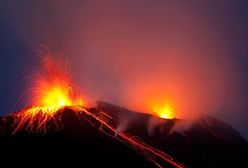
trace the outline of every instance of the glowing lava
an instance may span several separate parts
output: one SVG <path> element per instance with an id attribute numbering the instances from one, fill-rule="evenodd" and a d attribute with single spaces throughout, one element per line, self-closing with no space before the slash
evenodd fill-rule
<path id="1" fill-rule="evenodd" d="M 62 82 L 59 86 L 59 84 L 54 86 L 49 87 L 46 89 L 44 89 L 43 93 L 41 93 L 40 99 L 38 102 L 39 106 L 43 107 L 45 111 L 51 111 L 49 112 L 56 111 L 61 108 L 67 106 L 83 106 L 84 104 L 83 100 L 79 98 L 78 99 L 74 99 L 71 95 L 71 89 L 69 86 L 65 85 L 64 86 Z"/>
<path id="2" fill-rule="evenodd" d="M 175 118 L 174 115 L 174 113 L 171 105 L 167 103 L 164 104 L 155 106 L 153 109 L 153 112 L 160 117 L 166 119 L 171 119 Z"/>
<path id="3" fill-rule="evenodd" d="M 41 73 L 35 74 L 31 87 L 31 94 L 33 98 L 33 106 L 22 111 L 16 114 L 15 117 L 16 128 L 14 133 L 21 129 L 25 127 L 26 129 L 34 131 L 34 130 L 39 131 L 45 132 L 47 123 L 53 120 L 54 115 L 58 113 L 60 109 L 62 109 L 67 106 L 71 106 L 75 107 L 80 106 L 84 106 L 85 102 L 76 90 L 74 85 L 72 84 L 70 76 L 63 66 L 64 65 L 61 61 L 57 60 L 53 60 L 50 56 L 42 58 L 42 69 Z"/>
<path id="4" fill-rule="evenodd" d="M 62 66 L 66 63 L 64 63 L 58 60 L 54 60 L 50 57 L 47 57 L 43 58 L 43 70 L 41 74 L 37 75 L 35 81 L 33 85 L 34 88 L 32 94 L 34 98 L 34 100 L 33 105 L 44 107 L 46 110 L 51 111 L 55 111 L 62 107 L 67 106 L 78 106 L 78 105 L 82 106 L 84 105 L 84 101 L 75 89 L 76 87 L 72 84 L 70 76 L 65 67 Z"/>

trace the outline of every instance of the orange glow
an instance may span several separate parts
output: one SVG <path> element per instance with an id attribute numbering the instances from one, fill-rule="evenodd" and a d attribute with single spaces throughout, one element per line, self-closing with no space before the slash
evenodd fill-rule
<path id="1" fill-rule="evenodd" d="M 84 103 L 83 99 L 79 98 L 74 99 L 70 94 L 71 90 L 71 88 L 65 84 L 62 83 L 54 86 L 48 86 L 48 88 L 44 88 L 44 89 L 41 93 L 40 97 L 37 102 L 38 105 L 39 103 L 39 106 L 43 107 L 44 111 L 56 111 L 61 108 L 67 106 L 83 106 L 84 104 Z"/>
<path id="2" fill-rule="evenodd" d="M 153 112 L 159 116 L 159 117 L 167 119 L 171 119 L 175 118 L 173 110 L 171 105 L 167 103 L 157 106 L 154 107 Z"/>
<path id="3" fill-rule="evenodd" d="M 62 107 L 67 106 L 79 106 L 77 105 L 83 106 L 85 103 L 81 97 L 75 90 L 76 87 L 72 84 L 70 76 L 65 67 L 63 65 L 66 63 L 59 61 L 61 60 L 54 60 L 50 57 L 46 57 L 42 59 L 43 63 L 43 67 L 42 65 L 43 70 L 41 74 L 38 75 L 34 81 L 33 85 L 34 88 L 32 93 L 34 98 L 33 103 L 37 106 L 43 107 L 46 111 L 56 111 Z"/>
<path id="4" fill-rule="evenodd" d="M 70 105 L 72 104 L 70 99 L 69 99 L 67 95 L 68 95 L 68 93 L 67 89 L 64 89 L 59 87 L 55 87 L 48 90 L 48 92 L 46 94 L 43 99 L 43 103 L 45 107 L 54 108 L 56 108 L 54 109 L 67 105 L 71 106 Z"/>
<path id="5" fill-rule="evenodd" d="M 169 87 L 166 91 L 160 86 L 153 84 L 155 85 L 151 87 L 147 89 L 148 88 L 141 89 L 140 93 L 136 92 L 134 92 L 140 88 L 136 88 L 135 90 L 130 91 L 135 93 L 133 94 L 132 95 L 133 99 L 130 99 L 131 101 L 126 102 L 126 106 L 129 106 L 129 108 L 134 110 L 143 112 L 162 118 L 166 119 L 181 118 L 181 111 L 182 103 L 178 100 L 180 100 L 180 89 L 179 89 L 174 85 Z M 141 83 L 140 87 L 143 85 Z"/>
<path id="6" fill-rule="evenodd" d="M 27 129 L 33 130 L 34 127 L 39 131 L 45 131 L 47 122 L 52 120 L 54 115 L 58 113 L 59 110 L 67 106 L 75 106 L 73 107 L 81 106 L 85 106 L 85 101 L 79 94 L 75 89 L 75 87 L 72 83 L 69 74 L 65 70 L 62 62 L 58 60 L 54 60 L 50 57 L 46 57 L 41 61 L 43 61 L 42 68 L 42 73 L 36 74 L 33 80 L 31 92 L 31 97 L 33 97 L 33 106 L 15 115 L 15 121 L 17 125 L 15 132 L 21 129 L 25 126 L 27 126 Z"/>

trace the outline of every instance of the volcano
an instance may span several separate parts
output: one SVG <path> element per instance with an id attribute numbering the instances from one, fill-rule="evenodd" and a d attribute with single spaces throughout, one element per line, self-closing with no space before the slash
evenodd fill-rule
<path id="1" fill-rule="evenodd" d="M 1 157 L 3 162 L 9 160 L 9 158 L 21 160 L 20 164 L 28 164 L 31 160 L 40 164 L 46 165 L 52 163 L 58 165 L 62 165 L 67 164 L 71 166 L 81 165 L 87 167 L 93 167 L 101 165 L 103 167 L 189 167 L 239 167 L 247 165 L 245 158 L 248 153 L 248 143 L 238 132 L 228 125 L 221 121 L 208 116 L 203 116 L 186 131 L 182 132 L 171 131 L 175 123 L 184 121 L 177 119 L 162 119 L 151 115 L 133 111 L 104 102 L 98 102 L 94 107 L 87 109 L 71 107 L 65 107 L 61 109 L 45 124 L 46 130 L 35 129 L 38 125 L 38 121 L 33 121 L 33 127 L 29 127 L 27 122 L 17 131 L 15 131 L 18 124 L 15 120 L 17 115 L 23 112 L 22 111 L 6 116 L 0 118 L 0 135 Z M 119 130 L 122 116 L 128 116 L 130 120 L 125 129 Z M 160 124 L 154 126 L 152 133 L 146 128 L 151 119 L 161 121 Z"/>
<path id="2" fill-rule="evenodd" d="M 178 119 L 163 119 L 152 116 L 152 117 L 148 114 L 136 113 L 127 109 L 102 102 L 99 102 L 99 107 L 108 114 L 117 118 L 121 116 L 129 116 L 131 120 L 125 131 L 131 134 L 139 137 L 145 142 L 165 152 L 187 167 L 203 168 L 224 167 L 247 167 L 246 157 L 248 153 L 248 143 L 237 131 L 227 124 L 210 116 L 203 115 L 189 128 L 187 130 L 182 132 L 172 131 L 176 123 L 183 124 L 185 121 Z M 149 133 L 148 127 L 148 123 L 155 120 L 158 124 L 154 126 L 152 132 Z"/>

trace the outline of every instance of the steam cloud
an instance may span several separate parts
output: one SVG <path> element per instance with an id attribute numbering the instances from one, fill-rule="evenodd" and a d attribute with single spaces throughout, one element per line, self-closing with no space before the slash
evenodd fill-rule
<path id="1" fill-rule="evenodd" d="M 15 19 L 17 28 L 21 30 L 19 36 L 34 45 L 46 44 L 58 53 L 60 53 L 71 61 L 74 77 L 83 90 L 93 99 L 100 99 L 124 106 L 139 111 L 149 112 L 149 101 L 161 101 L 169 99 L 174 104 L 177 118 L 193 118 L 200 113 L 213 114 L 227 120 L 234 117 L 240 120 L 243 113 L 238 113 L 245 110 L 245 102 L 242 93 L 242 84 L 234 68 L 235 64 L 229 50 L 229 45 L 226 41 L 225 34 L 222 30 L 225 25 L 207 14 L 210 12 L 204 8 L 204 4 L 198 3 L 194 5 L 186 3 L 142 1 L 136 1 L 131 3 L 127 1 L 120 2 L 112 1 L 85 1 L 84 3 L 63 1 L 57 2 L 43 1 L 32 5 L 32 9 L 21 4 L 10 7 L 17 12 L 10 14 Z M 211 7 L 215 2 L 209 1 L 207 5 Z M 17 21 L 22 19 L 22 25 Z M 225 6 L 232 5 L 226 2 Z"/>

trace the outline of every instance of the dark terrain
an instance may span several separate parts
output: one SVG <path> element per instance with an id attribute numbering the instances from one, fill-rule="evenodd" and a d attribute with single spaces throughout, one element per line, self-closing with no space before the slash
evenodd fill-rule
<path id="1" fill-rule="evenodd" d="M 125 131 L 131 134 L 139 137 L 145 142 L 163 151 L 171 156 L 176 160 L 188 167 L 202 168 L 229 167 L 248 167 L 247 157 L 248 155 L 248 143 L 237 131 L 227 124 L 219 120 L 209 116 L 201 116 L 187 131 L 181 132 L 170 132 L 176 122 L 181 124 L 185 121 L 177 119 L 166 120 L 155 117 L 151 117 L 150 115 L 139 113 L 134 113 L 124 108 L 123 108 L 102 102 L 98 102 L 100 109 L 117 119 L 129 117 L 130 120 L 128 126 Z M 153 129 L 149 134 L 148 127 L 148 123 L 154 121 L 161 124 L 154 125 Z"/>
<path id="2" fill-rule="evenodd" d="M 52 165 L 74 167 L 154 167 L 155 165 L 133 149 L 115 138 L 106 134 L 99 130 L 101 124 L 91 118 L 83 117 L 77 117 L 70 107 L 59 112 L 61 125 L 63 125 L 60 129 L 56 129 L 52 124 L 49 130 L 46 134 L 23 129 L 13 135 L 13 115 L 0 118 L 0 132 L 1 162 L 6 163 L 10 166 L 16 164 L 27 166 L 48 166 Z M 172 120 L 165 120 L 146 114 L 133 112 L 123 108 L 99 101 L 97 107 L 88 110 L 100 116 L 102 111 L 112 117 L 106 120 L 111 125 L 119 130 L 124 118 L 125 127 L 122 131 L 127 134 L 140 137 L 144 142 L 172 156 L 177 162 L 181 163 L 187 167 L 203 168 L 226 167 L 248 167 L 246 160 L 248 154 L 248 144 L 246 140 L 240 136 L 240 134 L 230 126 L 221 121 L 208 116 L 203 116 L 188 130 L 180 133 L 176 132 L 169 133 L 175 122 L 183 122 L 183 120 L 174 119 Z M 161 123 L 154 125 L 153 130 L 148 130 L 148 122 L 157 121 L 154 123 Z M 170 163 L 161 162 L 163 167 L 173 167 Z M 115 134 L 110 131 L 109 134 Z"/>

